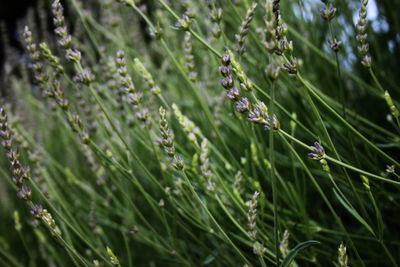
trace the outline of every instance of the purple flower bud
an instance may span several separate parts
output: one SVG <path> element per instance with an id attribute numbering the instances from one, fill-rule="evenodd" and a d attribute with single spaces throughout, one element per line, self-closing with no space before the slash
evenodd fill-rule
<path id="1" fill-rule="evenodd" d="M 227 96 L 230 100 L 234 101 L 238 101 L 240 98 L 240 94 L 238 88 L 234 87 L 231 90 L 227 91 Z"/>
<path id="2" fill-rule="evenodd" d="M 254 123 L 265 123 L 268 116 L 268 110 L 264 103 L 259 103 L 255 105 L 255 106 L 251 111 L 248 117 L 249 120 Z"/>
<path id="3" fill-rule="evenodd" d="M 219 69 L 221 73 L 224 77 L 228 76 L 231 72 L 232 70 L 232 66 L 220 66 Z"/>
<path id="4" fill-rule="evenodd" d="M 76 63 L 81 61 L 81 52 L 79 50 L 75 49 L 68 49 L 65 55 L 66 59 L 67 59 L 72 62 L 76 62 Z"/>
<path id="5" fill-rule="evenodd" d="M 18 187 L 21 187 L 23 183 L 23 178 L 19 176 L 14 176 L 12 179 L 14 184 Z"/>
<path id="6" fill-rule="evenodd" d="M 227 66 L 231 64 L 231 56 L 228 54 L 224 54 L 223 56 L 222 54 L 221 60 L 223 65 Z"/>
<path id="7" fill-rule="evenodd" d="M 7 152 L 7 157 L 8 157 L 10 161 L 14 161 L 18 159 L 19 157 L 19 152 L 18 148 L 14 148 L 16 149 L 13 149 Z"/>
<path id="8" fill-rule="evenodd" d="M 233 77 L 230 73 L 226 78 L 221 80 L 221 84 L 225 89 L 229 89 L 233 87 L 234 86 L 234 82 Z"/>
<path id="9" fill-rule="evenodd" d="M 135 105 L 139 105 L 141 102 L 143 97 L 143 93 L 139 92 L 134 92 L 136 93 L 132 93 L 128 95 L 128 99 L 129 103 Z"/>
<path id="10" fill-rule="evenodd" d="M 143 122 L 146 122 L 147 119 L 149 114 L 148 113 L 148 109 L 144 108 L 146 109 L 140 110 L 142 111 L 135 112 L 135 116 L 140 120 Z"/>
<path id="11" fill-rule="evenodd" d="M 7 129 L 5 130 L 0 130 L 0 137 L 3 139 L 10 139 L 11 135 L 11 132 Z M 5 122 L 4 124 L 6 124 Z"/>
<path id="12" fill-rule="evenodd" d="M 239 101 L 237 103 L 235 107 L 236 107 L 237 112 L 242 113 L 244 113 L 248 111 L 250 107 L 250 104 L 247 98 L 243 97 L 245 98 L 243 98 Z"/>
<path id="13" fill-rule="evenodd" d="M 32 209 L 30 213 L 32 213 L 30 214 L 37 218 L 41 218 L 40 217 L 43 211 L 43 207 L 40 205 L 35 205 L 33 209 Z"/>
<path id="14" fill-rule="evenodd" d="M 3 147 L 7 150 L 10 150 L 12 146 L 12 143 L 13 139 L 11 138 L 9 139 L 3 140 L 1 143 Z"/>
<path id="15" fill-rule="evenodd" d="M 31 197 L 31 190 L 29 186 L 25 186 L 18 189 L 17 194 L 20 199 L 25 200 L 29 200 Z"/>
<path id="16" fill-rule="evenodd" d="M 275 114 L 273 114 L 272 116 L 272 120 L 271 118 L 267 118 L 266 120 L 267 124 L 264 125 L 264 126 L 266 130 L 270 130 L 272 127 L 272 130 L 276 131 L 280 129 L 280 123 L 277 118 Z"/>
<path id="17" fill-rule="evenodd" d="M 319 142 L 315 142 L 313 147 L 312 145 L 311 148 L 312 152 L 308 153 L 308 157 L 313 158 L 311 159 L 319 160 L 324 158 L 325 156 L 325 151 L 321 144 Z"/>

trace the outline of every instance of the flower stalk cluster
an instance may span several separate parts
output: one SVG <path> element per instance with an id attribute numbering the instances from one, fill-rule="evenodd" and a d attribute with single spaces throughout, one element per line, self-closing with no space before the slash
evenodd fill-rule
<path id="1" fill-rule="evenodd" d="M 3 139 L 1 143 L 4 148 L 7 152 L 7 156 L 9 160 L 11 166 L 10 171 L 12 175 L 12 182 L 16 185 L 17 189 L 17 196 L 22 200 L 26 201 L 30 201 L 32 197 L 32 193 L 31 189 L 28 185 L 24 185 L 24 182 L 30 179 L 30 172 L 29 168 L 22 165 L 19 159 L 20 158 L 19 147 L 13 148 L 13 143 L 14 135 L 12 130 L 8 122 L 8 118 L 6 112 L 4 108 L 0 107 L 0 137 Z M 40 218 L 45 224 L 49 226 L 53 234 L 61 237 L 61 231 L 56 224 L 50 213 L 40 205 L 35 205 L 33 210 L 31 212 L 36 218 Z"/>
<path id="2" fill-rule="evenodd" d="M 64 72 L 64 67 L 62 66 L 58 57 L 54 55 L 53 54 L 47 44 L 43 42 L 39 45 L 41 52 L 43 56 L 50 64 L 53 68 L 55 73 L 56 78 L 57 77 L 61 76 Z"/>
<path id="3" fill-rule="evenodd" d="M 23 33 L 24 39 L 29 56 L 31 60 L 31 66 L 33 71 L 34 77 L 38 84 L 41 91 L 43 92 L 45 89 L 45 85 L 49 79 L 49 76 L 45 73 L 44 68 L 44 66 L 41 60 L 41 56 L 36 43 L 33 42 L 32 38 L 32 34 L 28 26 L 24 26 L 24 31 Z"/>
<path id="4" fill-rule="evenodd" d="M 201 144 L 200 163 L 200 168 L 202 176 L 207 179 L 207 190 L 213 193 L 216 189 L 216 185 L 212 180 L 212 174 L 209 157 L 209 149 L 208 140 L 204 138 Z"/>
<path id="5" fill-rule="evenodd" d="M 236 75 L 237 77 L 240 82 L 240 87 L 246 91 L 251 91 L 253 88 L 253 82 L 248 78 L 239 62 L 235 60 L 235 58 L 232 52 L 228 49 L 226 53 L 222 57 L 222 62 L 224 66 L 230 66 L 229 70 L 228 70 L 227 74 L 231 74 L 232 70 Z M 221 68 L 220 70 L 223 76 L 225 76 L 223 71 Z"/>
<path id="6" fill-rule="evenodd" d="M 187 136 L 187 137 L 191 143 L 192 142 L 197 148 L 199 145 L 197 138 L 198 136 L 202 136 L 202 134 L 200 130 L 195 124 L 195 123 L 185 116 L 184 116 L 179 108 L 176 104 L 172 104 L 172 109 L 174 113 L 175 117 L 176 117 L 181 127 Z"/>
<path id="7" fill-rule="evenodd" d="M 256 240 L 258 235 L 257 226 L 257 214 L 258 198 L 260 194 L 260 193 L 256 191 L 253 195 L 252 198 L 249 203 L 249 208 L 247 216 L 249 230 L 249 234 L 252 239 L 255 240 Z"/>
<path id="8" fill-rule="evenodd" d="M 228 51 L 228 53 L 222 56 L 222 66 L 220 66 L 220 71 L 224 79 L 221 80 L 221 84 L 227 91 L 227 97 L 235 103 L 235 108 L 237 112 L 242 113 L 249 113 L 247 118 L 250 122 L 263 125 L 265 129 L 279 130 L 280 124 L 275 114 L 271 116 L 268 115 L 268 108 L 264 103 L 260 101 L 255 104 L 250 103 L 250 101 L 245 97 L 241 97 L 239 90 L 234 85 L 234 80 L 232 72 L 238 64 L 233 58 L 233 54 Z M 278 77 L 279 72 L 279 68 L 274 67 L 270 67 L 270 72 L 268 75 L 274 79 Z M 244 79 L 249 81 L 246 76 Z"/>
<path id="9" fill-rule="evenodd" d="M 2 140 L 1 144 L 5 150 L 10 163 L 10 171 L 12 175 L 12 179 L 13 183 L 17 186 L 17 194 L 19 198 L 23 200 L 27 200 L 31 199 L 31 190 L 29 186 L 23 184 L 26 180 L 30 179 L 30 172 L 29 168 L 22 165 L 19 160 L 20 156 L 19 149 L 15 147 L 13 150 L 13 145 L 14 135 L 12 130 L 9 124 L 8 119 L 6 112 L 4 108 L 0 108 L 0 136 Z"/>
<path id="10" fill-rule="evenodd" d="M 184 42 L 184 57 L 186 66 L 189 71 L 189 79 L 193 82 L 195 82 L 197 80 L 198 76 L 197 72 L 195 70 L 195 65 L 193 53 L 193 49 L 192 42 L 191 33 L 187 31 L 186 33 L 185 31 Z"/>
<path id="11" fill-rule="evenodd" d="M 253 252 L 254 254 L 262 257 L 267 250 L 263 245 L 263 244 L 258 241 L 257 240 L 258 235 L 257 226 L 257 222 L 258 212 L 257 214 L 258 198 L 260 194 L 260 193 L 256 191 L 249 202 L 249 208 L 247 216 L 248 225 L 249 231 L 248 233 L 253 242 Z"/>
<path id="12" fill-rule="evenodd" d="M 58 45 L 63 49 L 66 51 L 66 58 L 70 60 L 71 60 L 69 56 L 68 57 L 68 52 L 71 53 L 75 53 L 75 51 L 71 50 L 72 46 L 72 37 L 68 32 L 68 30 L 65 22 L 64 13 L 63 15 L 64 10 L 59 0 L 54 0 L 52 4 L 52 8 L 51 9 L 53 16 L 53 23 L 56 28 L 55 29 L 55 33 L 58 38 Z M 80 57 L 75 58 L 78 59 L 80 60 Z"/>
<path id="13" fill-rule="evenodd" d="M 293 42 L 288 40 L 287 39 L 288 28 L 286 24 L 283 20 L 279 11 L 280 1 L 272 1 L 270 0 L 266 2 L 265 9 L 266 15 L 264 16 L 264 20 L 266 27 L 266 31 L 260 30 L 263 41 L 264 46 L 266 50 L 273 54 L 280 56 L 288 55 L 290 57 L 285 61 L 287 61 L 283 66 L 288 73 L 293 75 L 297 74 L 298 68 L 298 62 L 297 58 L 293 57 Z"/>
<path id="14" fill-rule="evenodd" d="M 247 11 L 245 18 L 242 22 L 239 28 L 239 33 L 235 35 L 235 38 L 237 42 L 237 52 L 239 55 L 243 55 L 246 49 L 246 45 L 245 42 L 250 26 L 250 24 L 253 19 L 255 14 L 255 10 L 257 6 L 257 2 L 253 2 L 251 6 Z"/>
<path id="15" fill-rule="evenodd" d="M 124 52 L 120 50 L 117 53 L 116 63 L 119 76 L 119 83 L 120 87 L 118 93 L 118 94 L 121 99 L 123 94 L 126 94 L 128 102 L 134 107 L 135 111 L 135 115 L 139 120 L 143 122 L 147 122 L 148 116 L 149 116 L 147 108 L 142 108 L 141 105 L 143 98 L 143 93 L 137 91 L 134 85 L 133 81 L 131 77 L 128 73 L 125 56 Z M 151 83 L 152 78 L 147 75 L 146 77 Z M 123 105 L 121 102 L 120 106 L 122 109 Z"/>
<path id="16" fill-rule="evenodd" d="M 176 150 L 174 144 L 174 139 L 173 135 L 170 131 L 168 126 L 168 122 L 166 118 L 166 110 L 162 107 L 160 107 L 159 110 L 160 120 L 159 125 L 161 136 L 160 144 L 164 147 L 164 149 L 168 156 L 169 160 L 174 168 L 178 170 L 182 170 L 184 167 L 183 160 L 176 156 Z"/>
<path id="17" fill-rule="evenodd" d="M 144 67 L 143 63 L 137 58 L 134 59 L 134 64 L 135 68 L 139 73 L 141 76 L 145 81 L 147 85 L 147 86 L 155 96 L 159 96 L 161 93 L 161 92 L 160 88 L 156 85 L 154 80 L 152 76 L 145 66 Z"/>
<path id="18" fill-rule="evenodd" d="M 33 209 L 31 210 L 31 214 L 36 218 L 41 220 L 51 231 L 52 233 L 53 234 L 60 237 L 62 233 L 60 229 L 57 225 L 50 212 L 46 209 L 45 209 L 40 205 L 35 205 Z"/>
<path id="19" fill-rule="evenodd" d="M 367 33 L 368 24 L 367 17 L 367 10 L 368 0 L 362 0 L 362 3 L 357 24 L 356 26 L 357 30 L 357 33 L 356 38 L 358 42 L 358 50 L 359 54 L 363 57 L 361 62 L 364 67 L 370 68 L 372 63 L 372 60 L 370 55 L 369 54 L 369 44 L 367 41 L 368 34 Z"/>
<path id="20" fill-rule="evenodd" d="M 209 14 L 211 21 L 211 34 L 212 34 L 214 38 L 218 39 L 220 38 L 222 33 L 220 24 L 222 19 L 222 9 L 220 8 L 216 8 L 211 5 L 211 0 L 209 5 L 211 9 L 209 12 Z"/>
<path id="21" fill-rule="evenodd" d="M 243 99 L 240 95 L 239 89 L 233 85 L 235 84 L 233 74 L 232 58 L 230 53 L 229 53 L 222 55 L 222 66 L 219 67 L 221 73 L 224 78 L 221 81 L 221 85 L 225 88 L 227 92 L 226 93 L 228 98 L 235 103 L 236 110 L 240 113 L 243 113 L 248 111 L 250 107 L 250 104 L 248 100 L 244 96 Z"/>

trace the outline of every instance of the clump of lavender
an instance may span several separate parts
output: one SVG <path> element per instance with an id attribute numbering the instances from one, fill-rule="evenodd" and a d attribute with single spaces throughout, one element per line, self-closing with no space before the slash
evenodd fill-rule
<path id="1" fill-rule="evenodd" d="M 201 174 L 206 178 L 207 182 L 207 190 L 213 192 L 216 190 L 216 185 L 212 180 L 212 173 L 210 164 L 209 159 L 209 151 L 208 140 L 204 138 L 201 144 L 200 162 L 200 166 Z"/>
<path id="2" fill-rule="evenodd" d="M 197 80 L 198 75 L 196 71 L 195 70 L 195 65 L 193 53 L 193 49 L 191 37 L 191 33 L 187 31 L 186 33 L 185 31 L 184 42 L 184 57 L 186 66 L 189 71 L 189 79 L 194 82 Z"/>
<path id="3" fill-rule="evenodd" d="M 243 55 L 246 49 L 246 45 L 245 42 L 250 26 L 250 24 L 253 19 L 255 14 L 255 10 L 257 6 L 258 5 L 255 1 L 247 11 L 245 18 L 242 22 L 239 28 L 239 33 L 235 35 L 235 36 L 237 43 L 237 51 L 239 55 Z"/>
<path id="4" fill-rule="evenodd" d="M 359 44 L 358 47 L 358 51 L 361 55 L 363 57 L 361 62 L 365 67 L 370 68 L 371 66 L 372 60 L 370 55 L 369 54 L 369 45 L 367 41 L 368 34 L 367 33 L 368 24 L 367 17 L 367 10 L 368 0 L 363 0 L 359 14 L 359 18 L 356 26 L 357 30 L 357 33 L 356 38 Z"/>
<path id="5" fill-rule="evenodd" d="M 166 112 L 164 108 L 160 106 L 159 110 L 160 120 L 159 125 L 161 136 L 160 144 L 164 147 L 164 149 L 167 154 L 170 161 L 173 167 L 178 170 L 182 170 L 184 166 L 182 160 L 176 156 L 176 150 L 174 144 L 174 138 L 168 127 L 168 122 L 166 118 Z"/>

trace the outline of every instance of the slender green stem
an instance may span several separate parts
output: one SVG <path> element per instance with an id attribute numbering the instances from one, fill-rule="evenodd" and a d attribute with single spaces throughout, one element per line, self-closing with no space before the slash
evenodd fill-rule
<path id="1" fill-rule="evenodd" d="M 275 99 L 275 92 L 276 80 L 272 81 L 270 97 L 270 108 L 269 143 L 270 148 L 269 152 L 270 162 L 271 167 L 270 170 L 270 175 L 272 183 L 273 204 L 274 220 L 274 240 L 275 248 L 276 262 L 276 266 L 280 266 L 280 261 L 279 238 L 279 226 L 278 205 L 278 201 L 277 196 L 278 192 L 275 174 L 275 158 L 274 137 L 274 133 L 272 116 L 274 116 L 275 109 L 274 105 Z"/>

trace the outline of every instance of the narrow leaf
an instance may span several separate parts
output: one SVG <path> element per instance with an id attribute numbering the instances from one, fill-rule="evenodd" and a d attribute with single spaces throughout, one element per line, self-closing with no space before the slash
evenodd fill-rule
<path id="1" fill-rule="evenodd" d="M 350 207 L 339 195 L 336 191 L 337 190 L 333 189 L 335 195 L 344 208 L 356 219 L 370 232 L 371 232 L 374 237 L 375 235 L 375 234 L 371 227 L 369 225 L 359 214 L 355 209 Z"/>
<path id="2" fill-rule="evenodd" d="M 286 267 L 290 266 L 290 265 L 295 258 L 299 252 L 308 247 L 314 245 L 321 243 L 319 242 L 314 240 L 310 240 L 298 244 L 296 247 L 291 250 L 285 258 L 281 266 L 282 267 Z"/>

